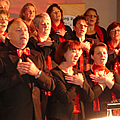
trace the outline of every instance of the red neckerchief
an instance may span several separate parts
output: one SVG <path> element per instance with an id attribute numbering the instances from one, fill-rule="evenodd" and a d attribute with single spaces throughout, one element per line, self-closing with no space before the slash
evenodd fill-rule
<path id="1" fill-rule="evenodd" d="M 52 68 L 52 62 L 51 57 L 52 56 L 48 55 L 45 60 L 47 66 L 50 71 Z M 48 91 L 44 90 L 45 94 L 44 92 L 45 96 L 51 96 L 51 91 Z M 36 36 L 40 44 L 41 40 L 40 38 L 37 33 L 37 36 Z M 46 41 L 51 39 L 49 36 Z"/>
<path id="2" fill-rule="evenodd" d="M 27 55 L 30 55 L 30 49 L 31 48 L 27 47 L 24 49 L 17 49 L 17 54 L 20 58 L 21 57 L 23 53 Z"/>
<path id="3" fill-rule="evenodd" d="M 99 71 L 105 71 L 103 72 L 107 74 L 111 71 L 105 66 L 101 66 L 93 64 L 93 70 L 94 74 L 96 74 L 96 70 Z M 94 100 L 93 101 L 93 111 L 100 111 L 99 97 Z M 112 91 L 111 95 L 112 93 L 112 98 L 113 102 L 117 101 L 118 103 L 118 101 L 114 93 Z M 114 114 L 116 114 L 116 113 L 120 115 L 120 110 L 114 110 Z M 115 81 L 114 77 L 113 80 L 114 81 Z M 96 81 L 95 84 L 96 86 Z"/>
<path id="4" fill-rule="evenodd" d="M 51 28 L 55 31 L 60 29 L 64 29 L 65 31 L 65 28 L 64 23 L 60 22 L 59 26 L 57 27 L 55 23 L 53 21 L 51 24 Z M 64 42 L 66 40 L 62 37 L 59 37 L 59 41 Z"/>
<path id="5" fill-rule="evenodd" d="M 117 73 L 120 77 L 120 64 L 118 60 L 118 57 L 115 58 L 114 71 L 117 72 Z M 108 41 L 107 44 L 110 50 L 111 49 L 115 49 L 113 45 L 112 45 L 110 41 Z M 119 41 L 118 48 L 119 50 L 120 48 L 120 43 Z"/>
<path id="6" fill-rule="evenodd" d="M 99 37 L 101 42 L 104 42 L 104 39 L 103 34 L 99 26 L 95 25 L 95 30 L 97 33 Z"/>
<path id="7" fill-rule="evenodd" d="M 50 71 L 52 69 L 52 65 L 51 56 L 49 54 L 45 60 L 48 68 Z M 37 33 L 37 36 L 36 36 L 40 44 L 41 40 L 40 38 Z M 46 41 L 51 39 L 50 38 L 50 37 L 48 37 Z"/>
<path id="8" fill-rule="evenodd" d="M 79 65 L 77 61 L 77 64 L 75 66 L 76 70 L 77 69 L 79 68 L 82 72 L 83 71 L 84 63 L 83 53 L 82 53 L 78 61 L 79 61 Z M 86 52 L 86 70 L 88 70 L 87 66 L 89 66 L 91 64 L 90 61 L 89 53 Z M 90 48 L 92 46 L 91 42 L 90 44 Z"/>

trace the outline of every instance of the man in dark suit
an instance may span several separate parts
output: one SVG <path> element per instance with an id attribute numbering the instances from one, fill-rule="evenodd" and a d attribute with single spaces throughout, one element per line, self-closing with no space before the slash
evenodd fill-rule
<path id="1" fill-rule="evenodd" d="M 8 27 L 8 35 L 10 39 L 7 43 L 6 47 L 5 48 L 0 50 L 0 98 L 2 102 L 0 107 L 3 107 L 2 114 L 3 112 L 3 116 L 0 116 L 0 120 L 42 120 L 41 105 L 40 95 L 41 89 L 48 90 L 54 90 L 55 86 L 53 78 L 51 74 L 47 68 L 45 62 L 44 57 L 39 53 L 37 51 L 31 50 L 27 47 L 26 49 L 26 46 L 28 42 L 29 36 L 28 29 L 25 23 L 19 18 L 18 18 L 11 21 Z"/>

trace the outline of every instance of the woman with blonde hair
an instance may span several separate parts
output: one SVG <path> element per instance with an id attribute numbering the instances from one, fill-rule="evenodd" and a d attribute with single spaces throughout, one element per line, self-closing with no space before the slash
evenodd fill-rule
<path id="1" fill-rule="evenodd" d="M 35 27 L 33 23 L 33 20 L 37 14 L 37 9 L 35 5 L 31 3 L 26 3 L 22 8 L 20 12 L 19 17 L 22 18 L 28 27 L 29 29 L 29 33 L 33 33 L 35 31 Z"/>

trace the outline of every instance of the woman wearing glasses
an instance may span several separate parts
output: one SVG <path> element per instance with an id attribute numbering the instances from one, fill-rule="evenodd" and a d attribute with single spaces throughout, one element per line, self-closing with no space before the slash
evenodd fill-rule
<path id="1" fill-rule="evenodd" d="M 107 34 L 108 40 L 107 44 L 109 49 L 109 56 L 107 65 L 110 70 L 115 70 L 119 75 L 120 77 L 120 51 L 119 53 L 120 49 L 120 23 L 114 22 L 110 24 L 107 29 Z"/>
<path id="2" fill-rule="evenodd" d="M 98 27 L 99 21 L 99 15 L 98 15 L 96 10 L 93 8 L 88 8 L 84 14 L 84 16 L 85 16 L 88 23 L 88 27 L 86 35 L 86 38 L 90 40 L 93 44 L 96 42 L 102 42 L 107 43 L 107 39 L 106 30 L 103 28 L 99 26 Z"/>

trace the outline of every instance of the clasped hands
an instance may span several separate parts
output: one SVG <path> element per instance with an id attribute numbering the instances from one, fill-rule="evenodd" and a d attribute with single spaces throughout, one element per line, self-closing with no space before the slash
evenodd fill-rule
<path id="1" fill-rule="evenodd" d="M 39 72 L 40 71 L 32 61 L 31 59 L 27 57 L 27 59 L 26 57 L 27 62 L 23 62 L 21 58 L 19 60 L 17 66 L 17 70 L 19 71 L 20 75 L 28 74 L 32 76 L 36 76 Z"/>
<path id="2" fill-rule="evenodd" d="M 114 83 L 113 79 L 114 79 L 113 73 L 111 72 L 107 73 L 109 74 L 102 74 L 104 75 L 99 74 L 97 75 L 91 74 L 89 75 L 92 80 L 92 81 L 96 82 L 101 85 L 105 85 L 104 84 L 110 89 L 113 87 Z"/>
<path id="3" fill-rule="evenodd" d="M 86 42 L 88 41 L 84 42 L 81 42 L 80 44 L 83 50 L 87 51 L 89 54 L 90 46 L 90 42 Z"/>
<path id="4" fill-rule="evenodd" d="M 71 83 L 76 85 L 80 85 L 81 89 L 83 86 L 84 79 L 82 74 L 80 73 L 73 75 L 69 75 L 65 76 L 65 80 L 67 80 L 67 83 Z"/>
<path id="5" fill-rule="evenodd" d="M 52 42 L 51 38 L 50 40 L 47 40 L 43 42 L 37 43 L 38 46 L 42 47 L 47 46 L 51 46 L 53 44 L 54 40 Z"/>

